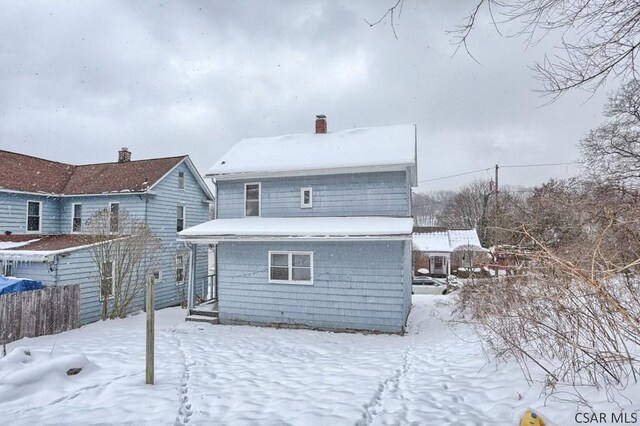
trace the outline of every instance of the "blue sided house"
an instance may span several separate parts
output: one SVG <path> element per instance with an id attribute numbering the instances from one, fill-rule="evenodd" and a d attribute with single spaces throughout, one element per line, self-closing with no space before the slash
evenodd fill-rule
<path id="1" fill-rule="evenodd" d="M 118 153 L 118 162 L 82 165 L 71 165 L 11 152 L 0 150 L 0 275 L 18 277 L 39 281 L 46 286 L 56 285 L 79 284 L 81 289 L 81 325 L 100 319 L 103 294 L 100 288 L 101 279 L 96 262 L 91 255 L 91 247 L 87 247 L 86 222 L 96 210 L 110 213 L 112 232 L 117 232 L 119 214 L 125 211 L 146 222 L 162 244 L 159 265 L 153 273 L 156 279 L 156 306 L 160 308 L 178 304 L 186 293 L 186 277 L 192 275 L 201 286 L 207 279 L 207 249 L 194 255 L 199 261 L 196 270 L 188 271 L 190 252 L 184 244 L 176 242 L 177 231 L 209 220 L 209 206 L 213 201 L 213 196 L 188 156 L 131 161 L 131 151 L 123 147 Z M 131 305 L 130 310 L 142 308 L 143 294 Z M 115 259 L 104 263 L 116 268 Z"/>
<path id="2" fill-rule="evenodd" d="M 218 317 L 221 324 L 254 324 L 304 327 L 335 330 L 360 330 L 399 333 L 404 332 L 411 304 L 411 236 L 413 225 L 411 214 L 411 187 L 416 185 L 416 130 L 414 125 L 406 125 L 327 132 L 326 116 L 317 116 L 315 133 L 240 140 L 205 175 L 213 179 L 216 197 L 216 219 L 181 231 L 178 240 L 194 246 L 212 244 L 216 246 Z"/>

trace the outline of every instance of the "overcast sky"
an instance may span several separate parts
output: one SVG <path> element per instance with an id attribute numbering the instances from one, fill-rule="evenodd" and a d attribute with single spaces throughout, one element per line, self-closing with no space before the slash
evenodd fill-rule
<path id="1" fill-rule="evenodd" d="M 447 31 L 462 23 L 474 1 L 405 0 L 402 17 L 396 19 L 397 40 L 387 21 L 371 29 L 364 20 L 377 20 L 395 0 L 361 1 L 218 1 L 214 2 L 130 1 L 0 1 L 0 148 L 74 164 L 116 161 L 118 148 L 128 146 L 136 159 L 189 154 L 202 174 L 239 139 L 313 131 L 315 114 L 326 114 L 330 130 L 412 123 L 418 126 L 418 169 L 421 191 L 454 188 L 475 178 L 490 178 L 485 172 L 453 179 L 427 181 L 439 177 L 501 165 L 571 162 L 577 158 L 576 142 L 602 121 L 602 108 L 611 85 L 592 97 L 584 92 L 573 93 L 548 106 L 533 90 L 539 87 L 528 67 L 550 53 L 556 41 L 548 38 L 534 48 L 526 48 L 524 40 L 499 36 L 484 13 L 468 45 L 480 64 L 462 52 L 452 56 L 455 48 Z M 575 166 L 542 168 L 505 168 L 500 175 L 501 184 L 530 185 L 575 172 Z"/>

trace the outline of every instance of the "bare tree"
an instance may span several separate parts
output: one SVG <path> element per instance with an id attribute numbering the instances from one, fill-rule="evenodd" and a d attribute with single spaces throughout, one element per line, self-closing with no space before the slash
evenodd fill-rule
<path id="1" fill-rule="evenodd" d="M 497 31 L 505 29 L 506 22 L 517 28 L 514 34 L 507 35 L 526 37 L 531 44 L 551 33 L 559 33 L 562 37 L 560 45 L 554 54 L 545 57 L 544 61 L 533 66 L 536 76 L 543 85 L 542 93 L 556 98 L 574 88 L 598 89 L 610 75 L 624 79 L 637 76 L 636 58 L 640 44 L 640 2 L 620 0 L 477 0 L 461 26 L 454 31 L 458 48 L 463 47 L 469 54 L 468 41 L 482 14 L 486 8 Z M 369 24 L 373 25 L 391 17 L 391 26 L 395 33 L 393 18 L 402 8 L 404 0 L 390 0 L 390 7 L 379 20 Z"/>
<path id="2" fill-rule="evenodd" d="M 630 381 L 636 381 L 639 362 L 633 348 L 640 343 L 640 224 L 640 202 L 636 196 L 591 182 L 552 182 L 537 189 L 522 218 L 527 219 L 517 231 L 522 237 L 522 246 L 528 249 L 518 251 L 517 256 L 527 259 L 525 273 L 490 283 L 475 282 L 465 285 L 459 293 L 458 310 L 464 321 L 472 324 L 486 346 L 499 358 L 515 358 L 531 380 L 536 376 L 529 373 L 532 367 L 541 369 L 545 374 L 544 384 L 552 390 L 565 383 L 573 386 L 589 384 L 612 389 L 621 389 Z"/>
<path id="3" fill-rule="evenodd" d="M 91 257 L 97 268 L 102 308 L 102 319 L 124 317 L 128 314 L 132 303 L 144 290 L 147 278 L 159 268 L 159 257 L 163 251 L 159 238 L 155 236 L 146 223 L 121 208 L 115 217 L 107 208 L 93 213 L 83 228 L 85 234 L 85 240 L 90 246 Z"/>
<path id="4" fill-rule="evenodd" d="M 605 115 L 608 119 L 604 124 L 592 131 L 580 143 L 581 157 L 585 174 L 588 178 L 622 189 L 633 190 L 640 189 L 640 81 L 632 80 L 620 88 L 618 92 L 610 97 L 605 108 Z"/>
<path id="5" fill-rule="evenodd" d="M 485 246 L 490 242 L 489 228 L 490 208 L 489 201 L 493 192 L 488 181 L 481 180 L 477 180 L 469 184 L 461 187 L 457 193 L 447 201 L 438 215 L 437 220 L 438 225 L 444 227 L 452 229 L 459 228 L 469 229 L 473 228 L 477 229 L 481 243 Z"/>

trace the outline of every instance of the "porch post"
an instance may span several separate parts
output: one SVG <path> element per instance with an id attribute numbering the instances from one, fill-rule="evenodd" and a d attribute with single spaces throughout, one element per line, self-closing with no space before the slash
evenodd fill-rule
<path id="1" fill-rule="evenodd" d="M 190 311 L 194 308 L 195 296 L 196 269 L 196 259 L 197 245 L 188 243 L 187 246 L 190 250 L 189 277 L 188 288 L 187 303 L 187 307 Z"/>
<path id="2" fill-rule="evenodd" d="M 446 256 L 447 264 L 447 276 L 451 275 L 450 258 L 450 254 Z"/>

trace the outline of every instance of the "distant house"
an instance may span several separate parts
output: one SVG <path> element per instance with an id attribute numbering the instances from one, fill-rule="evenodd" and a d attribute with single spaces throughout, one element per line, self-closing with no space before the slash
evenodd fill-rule
<path id="1" fill-rule="evenodd" d="M 155 273 L 157 279 L 156 304 L 158 308 L 177 304 L 185 291 L 185 279 L 188 266 L 189 250 L 176 242 L 177 231 L 207 221 L 209 204 L 213 202 L 213 197 L 188 156 L 133 161 L 127 147 L 118 152 L 118 162 L 83 165 L 71 165 L 11 152 L 0 150 L 0 239 L 0 274 L 35 279 L 48 285 L 81 284 L 81 324 L 99 320 L 101 313 L 101 299 L 98 271 L 83 237 L 85 221 L 96 211 L 107 209 L 116 219 L 119 211 L 125 211 L 144 220 L 161 240 L 163 247 L 161 266 Z M 195 273 L 200 283 L 207 280 L 206 250 L 198 254 L 198 269 Z M 139 309 L 142 303 L 135 303 L 133 308 Z"/>
<path id="2" fill-rule="evenodd" d="M 388 332 L 403 332 L 411 304 L 411 187 L 416 185 L 416 131 L 414 125 L 366 128 L 327 132 L 325 116 L 317 116 L 315 133 L 240 140 L 205 175 L 212 178 L 216 188 L 216 219 L 181 232 L 178 240 L 194 245 L 213 244 L 217 246 L 218 299 L 219 321 L 224 324 L 242 323 L 288 325 L 337 330 L 368 330 Z"/>
<path id="3" fill-rule="evenodd" d="M 473 268 L 486 263 L 488 259 L 487 250 L 482 247 L 475 229 L 459 230 L 448 230 L 444 228 L 429 227 L 419 228 L 415 227 L 413 235 L 413 264 L 414 274 L 418 274 L 418 269 L 426 269 L 433 276 L 444 276 L 449 275 L 455 270 L 461 267 L 466 268 Z"/>

